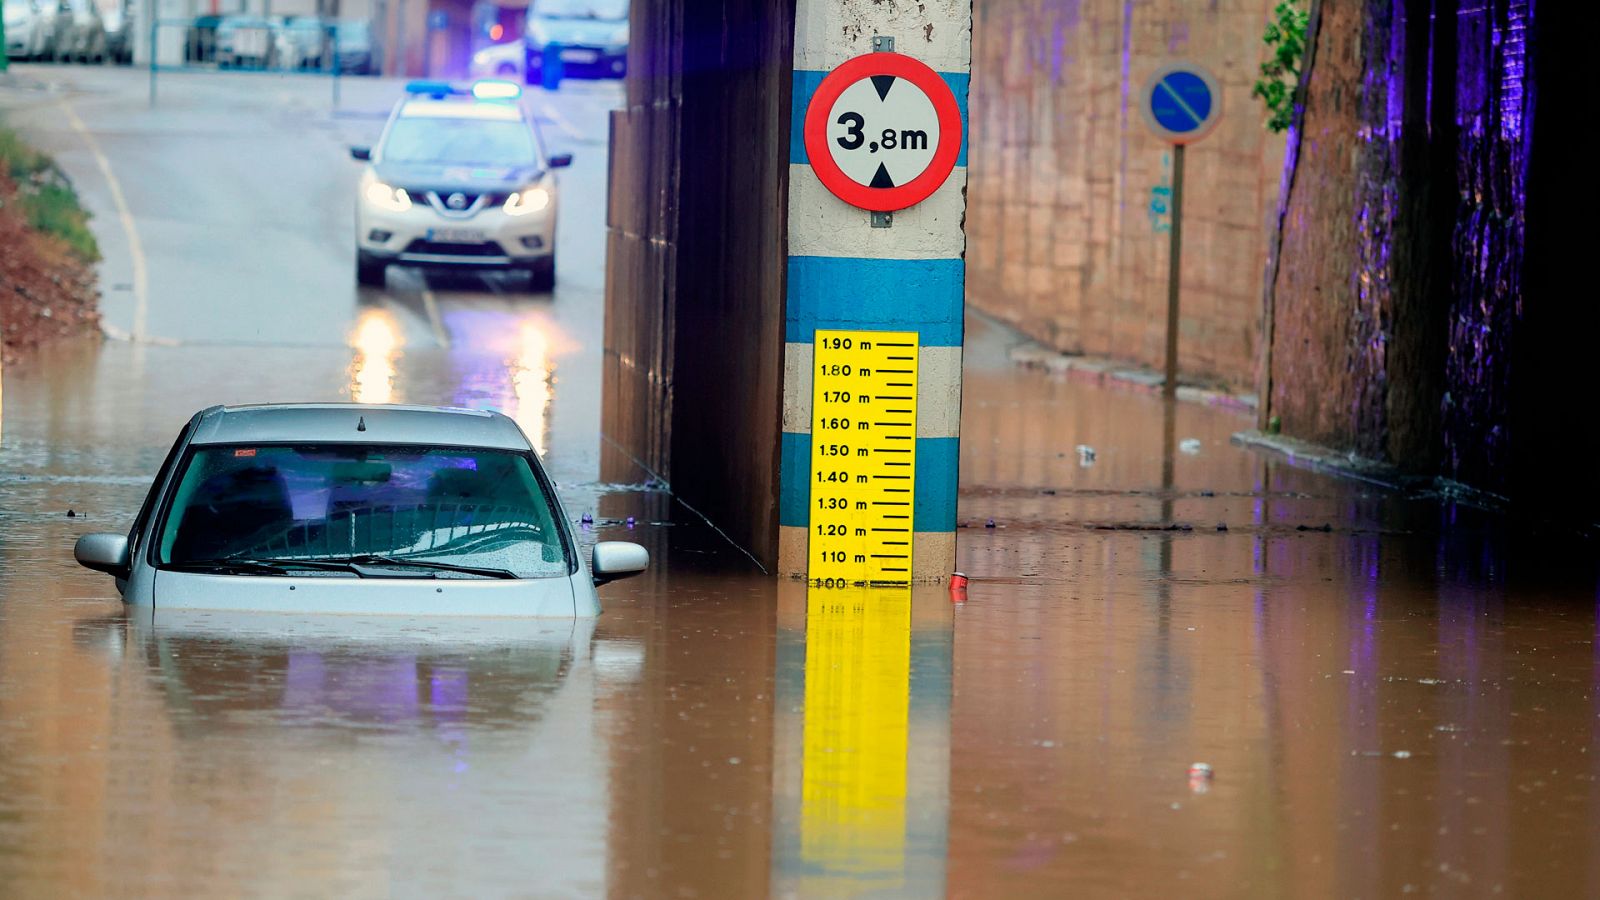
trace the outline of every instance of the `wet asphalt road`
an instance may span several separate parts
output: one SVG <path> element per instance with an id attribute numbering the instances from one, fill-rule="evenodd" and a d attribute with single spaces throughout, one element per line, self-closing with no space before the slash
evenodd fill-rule
<path id="1" fill-rule="evenodd" d="M 974 585 L 959 607 L 941 591 L 820 594 L 759 576 L 655 488 L 597 483 L 605 123 L 615 86 L 582 86 L 545 99 L 552 143 L 578 155 L 564 185 L 561 282 L 555 296 L 521 296 L 505 280 L 394 274 L 384 292 L 354 289 L 348 225 L 356 169 L 343 145 L 369 140 L 395 85 L 349 80 L 337 115 L 320 82 L 241 76 L 168 78 L 153 112 L 136 72 L 21 67 L 59 91 L 0 91 L 6 117 L 59 156 L 98 215 L 110 326 L 147 340 L 60 347 L 2 373 L 0 415 L 0 895 L 958 896 L 1600 896 L 1600 671 L 1593 545 L 1431 498 L 1409 498 L 1308 473 L 1228 445 L 1240 416 L 1013 369 L 1004 357 L 1009 334 L 974 318 L 969 330 L 959 556 Z M 573 511 L 595 510 L 606 534 L 644 541 L 657 561 L 650 575 L 606 587 L 598 622 L 496 626 L 202 616 L 147 621 L 126 616 L 107 581 L 72 564 L 70 542 L 82 531 L 125 527 L 172 436 L 191 411 L 214 402 L 353 398 L 490 405 L 513 413 L 543 447 Z M 1189 780 L 1194 761 L 1211 764 L 1215 780 Z M 1074 446 L 1098 449 L 1085 467 Z"/>

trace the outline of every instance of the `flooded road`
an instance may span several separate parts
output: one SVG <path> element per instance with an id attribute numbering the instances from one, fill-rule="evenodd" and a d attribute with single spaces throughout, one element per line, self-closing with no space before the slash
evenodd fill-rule
<path id="1" fill-rule="evenodd" d="M 1455 505 L 1308 473 L 1227 443 L 1247 422 L 1236 414 L 1016 370 L 1004 359 L 1008 334 L 975 318 L 969 325 L 959 550 L 970 599 L 954 605 L 944 590 L 817 592 L 764 577 L 642 474 L 624 485 L 598 482 L 601 203 L 569 203 L 557 295 L 522 297 L 497 281 L 395 273 L 382 293 L 353 288 L 346 245 L 276 248 L 278 264 L 233 282 L 249 314 L 208 314 L 179 289 L 185 254 L 149 251 L 148 342 L 58 347 L 0 377 L 0 896 L 133 894 L 655 896 L 1197 896 L 1600 896 L 1600 708 L 1594 548 L 1588 542 Z M 345 398 L 484 406 L 507 410 L 544 450 L 570 510 L 600 519 L 585 535 L 645 542 L 656 561 L 647 576 L 605 587 L 598 621 L 517 625 L 235 616 L 127 616 L 107 579 L 71 562 L 77 534 L 125 527 L 181 422 L 211 402 Z M 583 141 L 568 189 L 604 184 L 604 94 L 578 92 L 550 101 Z M 86 184 L 97 169 L 61 135 L 63 157 Z M 302 143 L 336 165 L 342 132 Z M 134 326 L 132 299 L 107 304 L 112 325 Z M 167 215 L 154 198 L 129 197 L 136 217 Z M 348 192 L 313 213 L 345 221 Z M 108 238 L 108 281 L 127 258 Z M 335 118 L 330 130 L 370 128 L 370 120 Z M 130 110 L 117 135 L 151 127 Z M 314 283 L 304 290 L 272 279 L 289 271 Z M 267 172 L 294 183 L 299 161 Z M 115 235 L 114 209 L 96 227 Z"/>

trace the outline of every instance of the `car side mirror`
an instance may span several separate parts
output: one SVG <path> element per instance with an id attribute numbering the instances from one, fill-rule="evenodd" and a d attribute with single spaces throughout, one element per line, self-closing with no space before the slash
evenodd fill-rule
<path id="1" fill-rule="evenodd" d="M 371 148 L 367 146 L 352 146 L 349 151 L 352 159 L 359 161 L 370 161 L 371 157 Z"/>
<path id="2" fill-rule="evenodd" d="M 552 155 L 549 159 L 549 166 L 552 168 L 562 168 L 571 167 L 573 160 L 573 155 L 569 153 Z"/>
<path id="3" fill-rule="evenodd" d="M 92 533 L 81 536 L 76 543 L 74 554 L 77 562 L 87 568 L 120 577 L 126 577 L 130 569 L 130 553 L 128 540 L 125 535 L 113 533 Z"/>
<path id="4" fill-rule="evenodd" d="M 644 547 L 628 542 L 599 542 L 592 549 L 591 567 L 595 583 L 599 585 L 640 574 L 649 567 L 649 553 Z"/>

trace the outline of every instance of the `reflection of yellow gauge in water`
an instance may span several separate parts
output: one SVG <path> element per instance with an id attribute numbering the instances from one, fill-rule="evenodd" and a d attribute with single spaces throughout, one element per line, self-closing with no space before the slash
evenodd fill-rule
<path id="1" fill-rule="evenodd" d="M 813 583 L 882 584 L 911 582 L 915 467 L 918 335 L 914 332 L 839 331 L 818 330 L 815 334 L 808 577 Z"/>
<path id="2" fill-rule="evenodd" d="M 910 588 L 811 588 L 807 604 L 801 827 L 802 895 L 837 893 L 841 879 L 864 893 L 891 892 L 905 885 L 911 614 Z"/>

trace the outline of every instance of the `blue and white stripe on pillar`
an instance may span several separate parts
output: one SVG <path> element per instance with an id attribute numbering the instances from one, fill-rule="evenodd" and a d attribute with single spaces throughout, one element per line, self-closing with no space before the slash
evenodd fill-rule
<path id="1" fill-rule="evenodd" d="M 966 135 L 970 32 L 970 0 L 932 0 L 921 13 L 831 0 L 802 0 L 798 3 L 790 155 L 789 240 L 780 515 L 780 570 L 787 575 L 804 575 L 806 568 L 810 494 L 813 342 L 816 329 L 915 331 L 920 335 L 913 563 L 913 578 L 922 582 L 947 576 L 954 564 L 964 307 Z M 871 213 L 845 204 L 820 184 L 807 156 L 802 131 L 810 99 L 827 73 L 845 60 L 869 51 L 873 35 L 895 37 L 897 51 L 917 57 L 938 71 L 956 96 L 963 122 L 963 145 L 952 175 L 929 199 L 894 214 L 891 228 L 871 228 Z"/>

